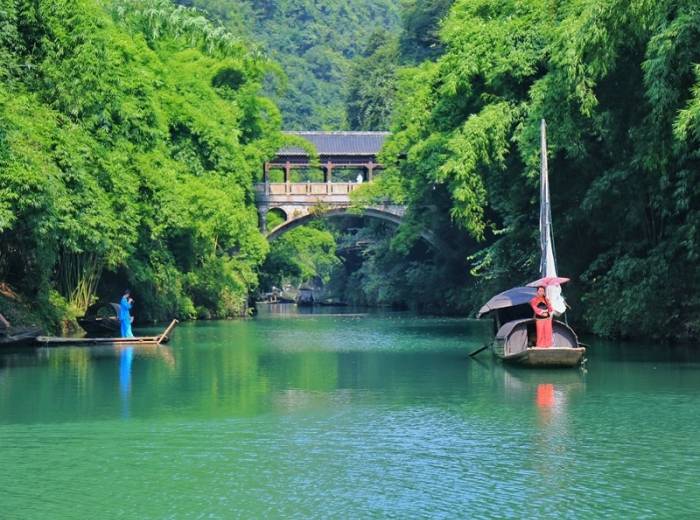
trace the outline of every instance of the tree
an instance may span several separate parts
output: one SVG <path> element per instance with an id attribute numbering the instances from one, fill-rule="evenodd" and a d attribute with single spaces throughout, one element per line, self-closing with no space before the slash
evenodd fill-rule
<path id="1" fill-rule="evenodd" d="M 4 79 L 0 90 L 0 277 L 40 304 L 61 308 L 59 294 L 71 304 L 73 315 L 82 312 L 98 293 L 106 298 L 130 284 L 139 296 L 137 315 L 149 319 L 200 314 L 225 317 L 243 312 L 248 291 L 257 284 L 257 269 L 268 249 L 258 230 L 252 184 L 261 164 L 277 150 L 281 140 L 279 111 L 261 93 L 263 82 L 271 67 L 268 61 L 239 37 L 208 21 L 199 11 L 175 6 L 165 0 L 115 2 L 2 0 L 0 54 L 9 58 L 0 67 Z"/>
<path id="2" fill-rule="evenodd" d="M 416 215 L 426 214 L 426 194 L 433 188 L 448 193 L 448 199 L 436 201 L 440 215 L 449 212 L 454 222 L 479 243 L 471 247 L 474 305 L 494 292 L 525 282 L 537 275 L 536 217 L 540 118 L 548 120 L 551 185 L 556 239 L 561 271 L 575 279 L 569 290 L 574 316 L 595 333 L 617 336 L 697 336 L 700 324 L 700 302 L 687 295 L 698 293 L 700 279 L 696 264 L 698 203 L 695 178 L 697 170 L 697 64 L 698 6 L 673 2 L 570 1 L 566 2 L 534 1 L 457 0 L 444 23 L 440 35 L 445 51 L 436 61 L 401 71 L 392 137 L 385 149 L 383 162 L 390 166 L 364 196 L 386 197 L 406 202 Z M 660 302 L 657 296 L 661 286 L 665 297 Z"/>

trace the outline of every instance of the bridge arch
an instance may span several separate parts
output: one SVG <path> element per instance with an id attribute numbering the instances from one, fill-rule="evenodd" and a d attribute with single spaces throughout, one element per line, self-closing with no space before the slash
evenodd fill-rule
<path id="1" fill-rule="evenodd" d="M 359 213 L 349 207 L 336 207 L 320 212 L 311 212 L 284 222 L 269 231 L 266 235 L 269 241 L 273 241 L 287 232 L 304 225 L 317 218 L 330 218 L 347 216 L 366 217 L 372 218 L 389 222 L 397 226 L 402 222 L 402 215 L 385 208 L 375 208 L 371 207 L 362 209 Z M 432 246 L 436 248 L 436 242 L 434 237 L 429 232 L 422 232 L 421 237 Z M 276 208 L 270 208 L 271 211 Z"/>

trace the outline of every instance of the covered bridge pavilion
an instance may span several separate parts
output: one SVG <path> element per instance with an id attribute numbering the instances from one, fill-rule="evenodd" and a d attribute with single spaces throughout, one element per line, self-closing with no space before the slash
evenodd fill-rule
<path id="1" fill-rule="evenodd" d="M 377 161 L 377 156 L 390 132 L 342 132 L 301 131 L 284 133 L 301 137 L 307 140 L 316 148 L 319 158 L 320 167 L 323 172 L 323 182 L 328 183 L 333 182 L 333 169 L 349 169 L 356 170 L 362 174 L 362 180 L 366 182 L 371 181 L 375 171 L 383 167 Z M 279 169 L 284 172 L 283 181 L 286 185 L 292 182 L 291 176 L 292 169 L 308 169 L 313 167 L 310 163 L 309 154 L 302 148 L 293 146 L 280 149 L 275 158 L 264 165 L 264 182 L 269 183 L 271 170 Z"/>

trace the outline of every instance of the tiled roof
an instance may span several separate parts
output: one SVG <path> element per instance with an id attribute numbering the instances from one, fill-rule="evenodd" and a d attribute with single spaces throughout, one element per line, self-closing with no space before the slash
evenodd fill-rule
<path id="1" fill-rule="evenodd" d="M 339 155 L 374 156 L 378 154 L 385 140 L 391 134 L 388 132 L 305 132 L 284 132 L 289 135 L 296 135 L 306 139 L 315 145 L 319 155 Z M 302 149 L 297 147 L 282 148 L 278 153 L 278 156 L 291 155 L 303 156 L 308 154 Z"/>

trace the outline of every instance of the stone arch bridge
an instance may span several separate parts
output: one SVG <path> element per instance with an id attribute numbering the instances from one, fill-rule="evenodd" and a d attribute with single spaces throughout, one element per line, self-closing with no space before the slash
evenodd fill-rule
<path id="1" fill-rule="evenodd" d="M 350 213 L 350 198 L 349 194 L 355 186 L 344 183 L 336 183 L 326 192 L 322 191 L 324 187 L 311 184 L 307 186 L 310 193 L 295 193 L 293 184 L 289 193 L 276 191 L 274 186 L 269 186 L 269 191 L 261 190 L 256 193 L 263 231 L 269 239 L 273 240 L 284 233 L 307 223 L 314 218 L 325 217 L 331 217 L 354 213 Z M 383 220 L 399 225 L 406 211 L 403 206 L 389 205 L 373 205 L 362 209 L 358 216 L 374 218 Z M 284 221 L 272 229 L 268 229 L 266 224 L 267 214 L 270 210 L 275 211 L 283 217 Z"/>
<path id="2" fill-rule="evenodd" d="M 375 161 L 388 132 L 288 132 L 306 139 L 314 145 L 318 153 L 320 166 L 315 167 L 317 176 L 309 173 L 313 168 L 308 155 L 302 148 L 290 147 L 281 149 L 274 160 L 265 164 L 263 182 L 255 185 L 256 203 L 260 217 L 261 230 L 272 240 L 284 233 L 319 216 L 329 217 L 347 214 L 350 207 L 350 193 L 364 182 L 371 182 L 375 173 L 383 167 Z M 363 209 L 361 216 L 381 219 L 398 225 L 405 214 L 405 207 L 387 204 L 368 207 Z M 269 229 L 267 224 L 269 211 L 274 211 L 282 216 L 284 221 L 273 229 Z"/>

